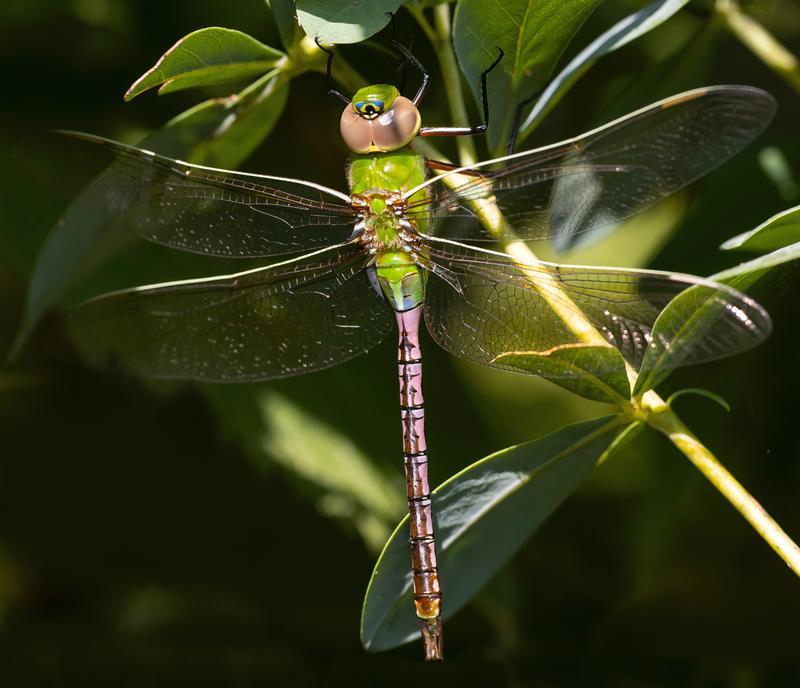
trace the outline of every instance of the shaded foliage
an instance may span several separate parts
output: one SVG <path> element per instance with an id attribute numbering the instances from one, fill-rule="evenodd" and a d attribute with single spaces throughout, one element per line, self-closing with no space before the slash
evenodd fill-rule
<path id="1" fill-rule="evenodd" d="M 0 240 L 0 344 L 10 348 L 29 280 L 47 287 L 28 295 L 25 335 L 42 319 L 17 363 L 0 369 L 0 633 L 3 683 L 115 684 L 278 681 L 288 685 L 407 683 L 419 669 L 416 646 L 389 655 L 365 656 L 358 642 L 358 608 L 378 548 L 391 531 L 402 507 L 392 345 L 312 377 L 227 390 L 193 385 L 151 384 L 81 368 L 50 308 L 110 289 L 219 271 L 217 263 L 152 247 L 87 237 L 86 214 L 72 208 L 60 232 L 44 237 L 64 206 L 56 195 L 43 193 L 37 170 L 56 164 L 44 153 L 34 159 L 4 158 Z M 797 681 L 796 581 L 670 446 L 645 433 L 608 453 L 580 490 L 447 628 L 448 665 L 439 672 L 442 683 L 596 685 L 791 685 Z M 652 3 L 649 7 L 619 1 L 577 14 L 554 39 L 531 83 L 525 67 L 508 75 L 517 90 L 498 111 L 507 124 L 516 100 L 539 87 L 551 70 L 558 75 L 525 120 L 531 144 L 564 138 L 675 91 L 710 83 L 747 83 L 771 90 L 781 103 L 777 122 L 757 145 L 664 208 L 666 233 L 678 232 L 667 248 L 642 256 L 621 231 L 606 239 L 616 263 L 650 261 L 657 268 L 709 275 L 764 298 L 777 326 L 773 339 L 745 357 L 677 372 L 665 384 L 665 391 L 709 387 L 731 403 L 731 415 L 709 410 L 706 399 L 680 401 L 683 414 L 724 461 L 742 475 L 792 534 L 800 531 L 792 501 L 800 484 L 791 414 L 798 385 L 792 270 L 797 254 L 795 217 L 785 212 L 735 246 L 769 253 L 739 266 L 716 247 L 800 200 L 796 180 L 798 96 L 728 34 L 701 3 Z M 32 2 L 4 16 L 4 42 L 15 99 L 3 111 L 3 148 L 46 128 L 70 126 L 136 142 L 191 161 L 306 178 L 341 189 L 345 152 L 337 137 L 338 105 L 325 97 L 321 56 L 306 49 L 286 3 L 273 2 L 277 28 L 259 1 L 226 6 L 204 1 L 165 9 L 110 0 L 80 5 Z M 622 377 L 574 389 L 589 402 L 541 380 L 473 368 L 424 341 L 434 484 L 493 451 L 603 414 L 626 386 Z M 293 58 L 291 73 L 263 63 L 261 76 L 231 99 L 231 87 L 188 69 L 150 81 L 197 88 L 158 100 L 148 93 L 122 109 L 123 89 L 181 35 L 202 24 L 226 25 L 254 35 L 231 79 L 259 74 L 252 64 L 278 46 Z M 368 44 L 342 48 L 339 75 L 350 86 L 349 60 L 370 81 L 392 81 L 397 58 Z M 579 82 L 573 78 L 601 52 L 592 41 L 644 12 L 669 21 L 631 42 L 614 37 L 615 53 L 595 63 Z M 787 2 L 752 2 L 752 11 L 797 53 L 800 19 Z M 422 29 L 401 9 L 398 27 L 427 65 L 438 63 Z M 590 354 L 560 352 L 549 361 L 517 359 L 520 368 L 592 366 Z M 477 550 L 460 552 L 475 570 L 460 573 L 466 588 L 497 570 Z M 456 35 L 456 48 L 472 88 L 484 55 Z M 426 102 L 423 117 L 438 124 L 450 121 L 440 80 Z M 341 41 L 366 39 L 387 22 L 383 7 L 366 30 Z M 567 481 L 574 487 L 602 452 L 599 447 Z M 509 520 L 506 558 L 522 544 Z M 66 38 L 58 43 L 39 39 L 55 26 Z M 480 463 L 464 473 L 466 485 L 485 468 Z M 309 14 L 324 4 L 307 2 L 297 8 Z M 766 152 L 785 164 L 763 164 Z M 408 3 L 416 13 L 432 3 Z"/>

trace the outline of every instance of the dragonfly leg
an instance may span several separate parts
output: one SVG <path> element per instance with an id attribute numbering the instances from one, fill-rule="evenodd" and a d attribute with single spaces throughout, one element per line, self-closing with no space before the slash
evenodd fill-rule
<path id="1" fill-rule="evenodd" d="M 426 166 L 429 170 L 446 171 L 460 170 L 460 174 L 471 176 L 486 178 L 488 175 L 478 170 L 468 169 L 463 169 L 458 165 L 441 161 L 426 158 L 425 161 Z"/>
<path id="2" fill-rule="evenodd" d="M 487 130 L 489 125 L 489 112 L 487 88 L 487 76 L 497 65 L 504 56 L 504 51 L 498 47 L 498 56 L 492 64 L 480 74 L 481 90 L 481 94 L 483 113 L 483 123 L 470 127 L 422 127 L 419 131 L 419 136 L 452 136 L 484 134 Z"/>
<path id="3" fill-rule="evenodd" d="M 528 105 L 541 94 L 544 89 L 541 89 L 519 103 L 516 109 L 511 132 L 507 149 L 507 154 L 510 155 L 514 153 L 514 151 L 521 126 L 523 112 L 526 106 Z"/>
<path id="4" fill-rule="evenodd" d="M 415 106 L 418 106 L 427 91 L 430 84 L 430 75 L 420 61 L 413 54 L 410 49 L 403 44 L 397 39 L 396 32 L 395 13 L 391 12 L 385 13 L 390 17 L 390 21 L 392 30 L 392 44 L 412 66 L 419 70 L 422 76 L 422 83 L 412 101 Z"/>
<path id="5" fill-rule="evenodd" d="M 346 104 L 350 104 L 351 100 L 335 88 L 332 73 L 332 67 L 334 56 L 333 51 L 325 47 L 321 44 L 318 36 L 314 38 L 316 44 L 321 50 L 327 54 L 326 72 L 328 88 L 328 95 L 332 95 L 338 98 Z"/>
<path id="6" fill-rule="evenodd" d="M 422 307 L 418 306 L 407 311 L 396 312 L 399 334 L 398 364 L 404 460 L 410 521 L 410 535 L 413 581 L 413 597 L 424 643 L 426 660 L 443 660 L 443 644 L 441 608 L 441 592 L 436 559 L 435 542 L 428 472 L 428 460 L 424 426 L 425 422 L 424 401 L 422 393 L 422 367 L 419 343 L 419 329 Z"/>

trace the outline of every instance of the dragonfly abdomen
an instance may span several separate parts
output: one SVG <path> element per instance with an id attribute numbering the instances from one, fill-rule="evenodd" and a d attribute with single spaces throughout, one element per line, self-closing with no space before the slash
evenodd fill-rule
<path id="1" fill-rule="evenodd" d="M 404 461 L 410 524 L 410 538 L 412 562 L 413 599 L 426 647 L 426 659 L 442 659 L 441 590 L 437 565 L 428 469 L 427 445 L 425 435 L 425 414 L 422 390 L 422 363 L 418 337 L 422 308 L 419 304 L 414 309 L 396 312 L 399 333 L 398 368 Z"/>

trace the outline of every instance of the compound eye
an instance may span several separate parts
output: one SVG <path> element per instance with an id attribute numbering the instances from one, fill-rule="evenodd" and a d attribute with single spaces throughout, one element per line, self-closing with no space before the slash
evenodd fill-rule
<path id="1" fill-rule="evenodd" d="M 356 112 L 361 116 L 367 119 L 373 119 L 381 114 L 384 110 L 384 101 L 378 100 L 365 100 L 363 101 L 356 101 L 353 105 Z"/>
<path id="2" fill-rule="evenodd" d="M 370 149 L 372 145 L 372 122 L 353 111 L 353 107 L 347 106 L 343 111 L 340 120 L 340 131 L 344 141 L 351 150 L 358 153 L 367 153 Z"/>
<path id="3" fill-rule="evenodd" d="M 413 102 L 405 97 L 399 96 L 394 101 L 391 108 L 378 118 L 372 129 L 372 136 L 375 147 L 382 151 L 389 151 L 401 148 L 409 143 L 416 135 L 419 130 L 421 122 L 419 112 Z"/>

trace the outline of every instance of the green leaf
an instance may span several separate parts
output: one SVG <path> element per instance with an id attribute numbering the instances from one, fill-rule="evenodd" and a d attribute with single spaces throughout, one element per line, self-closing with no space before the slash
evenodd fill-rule
<path id="1" fill-rule="evenodd" d="M 500 153 L 507 144 L 516 108 L 519 102 L 541 88 L 550 76 L 564 50 L 585 20 L 598 5 L 599 0 L 472 0 L 463 0 L 456 5 L 453 29 L 454 46 L 461 67 L 480 107 L 480 74 L 497 58 L 499 46 L 506 55 L 488 77 L 491 123 L 487 131 L 487 141 L 490 150 Z"/>
<path id="2" fill-rule="evenodd" d="M 620 421 L 615 417 L 604 417 L 567 426 L 543 438 L 503 450 L 481 460 L 447 480 L 433 492 L 438 562 L 443 587 L 444 617 L 449 619 L 474 596 L 588 475 L 599 456 L 611 441 Z M 385 650 L 415 639 L 420 631 L 412 603 L 407 517 L 398 526 L 384 548 L 372 574 L 362 610 L 361 633 L 362 644 L 371 651 Z"/>
<path id="3" fill-rule="evenodd" d="M 717 301 L 714 297 L 713 281 L 744 292 L 751 290 L 756 286 L 782 276 L 800 257 L 800 241 L 710 276 L 709 286 L 692 287 L 678 295 L 660 314 L 653 328 L 652 337 L 664 337 L 671 342 L 670 348 L 659 353 L 649 349 L 642 364 L 634 390 L 634 396 L 639 396 L 667 378 L 681 358 L 684 347 L 690 347 L 694 338 L 702 338 L 715 324 L 724 307 L 724 301 Z M 768 226 L 769 221 L 760 227 Z"/>
<path id="4" fill-rule="evenodd" d="M 705 343 L 712 340 L 714 331 L 723 323 L 729 308 L 729 301 L 724 291 L 713 281 L 699 283 L 685 290 L 672 299 L 658 316 L 652 330 L 651 339 L 657 342 L 669 342 L 668 346 L 648 347 L 641 365 L 633 393 L 636 398 L 665 380 L 675 368 L 683 364 L 695 352 L 707 348 Z"/>
<path id="5" fill-rule="evenodd" d="M 730 239 L 723 243 L 720 248 L 728 250 L 772 251 L 800 241 L 800 206 L 795 206 L 773 216 L 754 229 Z"/>
<path id="6" fill-rule="evenodd" d="M 746 291 L 753 288 L 756 284 L 771 278 L 777 278 L 796 261 L 800 259 L 800 242 L 790 245 L 741 264 L 713 275 L 711 279 L 721 282 L 741 291 Z"/>
<path id="7" fill-rule="evenodd" d="M 313 38 L 317 37 L 322 42 L 330 44 L 342 44 L 355 43 L 366 39 L 378 32 L 388 24 L 390 19 L 387 13 L 395 13 L 400 6 L 403 0 L 307 0 L 297 0 L 297 15 L 300 25 L 309 37 Z"/>
<path id="8" fill-rule="evenodd" d="M 283 46 L 288 50 L 301 38 L 301 31 L 297 19 L 294 0 L 264 0 L 272 13 L 279 32 Z"/>
<path id="9" fill-rule="evenodd" d="M 326 515 L 347 521 L 358 530 L 367 545 L 374 550 L 379 550 L 405 506 L 401 481 L 395 481 L 376 468 L 373 462 L 348 437 L 265 385 L 208 385 L 203 388 L 217 411 L 216 415 L 226 436 L 244 451 L 253 464 L 262 470 L 268 470 L 277 465 L 317 490 L 320 496 L 317 502 L 319 510 Z"/>
<path id="10" fill-rule="evenodd" d="M 718 404 L 727 411 L 730 412 L 730 406 L 724 398 L 714 392 L 700 388 L 686 388 L 677 391 L 668 397 L 667 404 L 671 406 L 675 399 L 688 394 L 700 396 L 710 399 Z"/>
<path id="11" fill-rule="evenodd" d="M 638 11 L 626 17 L 602 34 L 571 60 L 549 84 L 535 102 L 533 108 L 524 120 L 520 130 L 520 142 L 524 139 L 540 122 L 580 77 L 601 57 L 622 47 L 662 24 L 687 4 L 688 0 L 657 0 Z"/>
<path id="12" fill-rule="evenodd" d="M 165 53 L 154 66 L 135 82 L 125 94 L 126 101 L 156 86 L 161 86 L 158 93 L 162 94 L 198 86 L 204 86 L 228 82 L 262 74 L 275 66 L 278 60 L 285 57 L 284 53 L 261 43 L 243 32 L 217 27 L 209 27 L 194 32 L 182 38 Z"/>
<path id="13" fill-rule="evenodd" d="M 518 369 L 523 372 L 539 375 L 572 392 L 592 400 L 618 405 L 628 401 L 630 397 L 630 387 L 623 357 L 616 348 L 583 344 L 568 344 L 557 347 L 545 352 L 512 352 L 499 355 L 495 361 Z"/>
<path id="14" fill-rule="evenodd" d="M 287 79 L 282 73 L 274 72 L 263 77 L 233 97 L 209 100 L 183 113 L 143 140 L 140 145 L 171 157 L 180 157 L 189 161 L 221 167 L 234 167 L 247 157 L 272 129 L 284 108 L 288 93 Z M 10 353 L 12 359 L 16 357 L 36 324 L 45 312 L 61 299 L 70 287 L 129 244 L 134 238 L 114 225 L 114 218 L 97 211 L 106 205 L 104 199 L 109 190 L 101 173 L 68 207 L 45 241 L 35 265 L 23 312 L 22 320 Z"/>
<path id="15" fill-rule="evenodd" d="M 145 140 L 147 147 L 170 157 L 180 157 L 194 163 L 224 168 L 234 168 L 249 156 L 274 128 L 284 110 L 288 96 L 289 77 L 279 70 L 273 70 L 232 96 L 207 100 L 181 113 Z"/>

